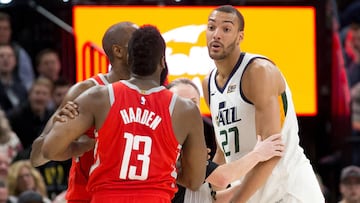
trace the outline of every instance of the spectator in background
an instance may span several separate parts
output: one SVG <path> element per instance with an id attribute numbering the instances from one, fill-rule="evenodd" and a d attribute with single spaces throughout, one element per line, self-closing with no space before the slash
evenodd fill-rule
<path id="1" fill-rule="evenodd" d="M 43 198 L 39 192 L 37 192 L 30 190 L 28 190 L 20 194 L 18 199 L 17 203 L 45 203 L 43 199 Z"/>
<path id="2" fill-rule="evenodd" d="M 345 42 L 345 50 L 348 62 L 348 75 L 350 86 L 351 88 L 355 86 L 359 81 L 360 83 L 360 23 L 353 23 L 350 28 L 349 35 L 350 36 Z"/>
<path id="3" fill-rule="evenodd" d="M 62 102 L 64 97 L 70 88 L 71 86 L 70 82 L 62 78 L 59 79 L 54 82 L 54 84 L 52 94 L 52 100 L 49 105 L 49 108 L 53 111 L 54 111 L 59 107 Z"/>
<path id="4" fill-rule="evenodd" d="M 29 190 L 34 191 L 40 193 L 43 198 L 44 202 L 51 202 L 47 196 L 47 193 L 45 185 L 43 178 L 40 173 L 36 168 L 32 167 L 30 161 L 28 160 L 20 160 L 15 162 L 9 167 L 8 182 L 9 194 L 17 198 L 24 192 Z"/>
<path id="5" fill-rule="evenodd" d="M 52 94 L 53 102 L 54 100 L 55 109 L 59 107 L 64 97 L 68 91 L 71 86 L 70 82 L 62 78 L 61 78 L 54 82 L 54 85 Z"/>
<path id="6" fill-rule="evenodd" d="M 34 82 L 32 87 L 29 91 L 29 95 L 28 102 L 8 116 L 12 127 L 19 137 L 24 149 L 16 159 L 29 159 L 32 143 L 40 134 L 54 111 L 48 109 L 48 105 L 52 98 L 53 84 L 48 78 L 42 77 L 38 77 Z M 71 159 L 66 161 L 51 161 L 37 168 L 43 176 L 48 194 L 49 198 L 55 196 L 67 188 L 67 184 L 68 176 L 71 164 Z"/>
<path id="7" fill-rule="evenodd" d="M 342 169 L 340 179 L 340 183 L 339 187 L 341 195 L 342 195 L 342 200 L 338 203 L 359 203 L 360 201 L 360 167 L 353 165 L 346 167 Z"/>
<path id="8" fill-rule="evenodd" d="M 37 72 L 39 77 L 45 77 L 49 79 L 53 82 L 54 82 L 60 78 L 61 65 L 58 53 L 54 50 L 46 48 L 39 52 L 36 57 L 36 66 Z"/>
<path id="9" fill-rule="evenodd" d="M 0 152 L 0 181 L 2 181 L 6 182 L 7 180 L 7 178 L 9 170 L 9 166 L 11 162 L 10 158 L 4 153 Z"/>
<path id="10" fill-rule="evenodd" d="M 5 114 L 5 112 L 0 109 L 0 153 L 3 153 L 11 159 L 11 160 L 15 158 L 17 155 L 22 149 L 22 145 L 18 137 L 14 131 L 12 130 L 8 120 Z"/>
<path id="11" fill-rule="evenodd" d="M 16 62 L 14 50 L 10 45 L 0 45 L 0 105 L 3 110 L 8 114 L 11 110 L 19 106 L 22 101 L 26 100 L 27 96 L 27 91 L 25 87 L 15 76 L 15 72 Z"/>
<path id="12" fill-rule="evenodd" d="M 24 150 L 20 153 L 16 159 L 28 159 L 30 156 L 31 146 L 33 141 L 41 132 L 52 113 L 52 112 L 47 109 L 47 105 L 51 99 L 51 93 L 53 84 L 48 78 L 41 77 L 36 79 L 33 84 L 29 91 L 28 101 L 20 107 L 8 115 L 9 120 L 12 128 L 18 136 L 23 146 Z"/>
<path id="13" fill-rule="evenodd" d="M 17 203 L 16 200 L 17 199 L 11 198 L 9 196 L 9 192 L 7 187 L 4 181 L 2 180 L 0 180 L 0 203 Z"/>
<path id="14" fill-rule="evenodd" d="M 352 164 L 359 165 L 360 165 L 360 141 L 359 143 L 360 137 L 360 83 L 359 81 L 351 90 L 351 113 L 352 133 L 352 137 L 355 139 L 352 139 Z"/>
<path id="15" fill-rule="evenodd" d="M 12 31 L 11 24 L 11 19 L 9 15 L 5 13 L 1 12 L 0 13 L 0 44 L 5 45 L 11 45 L 15 51 L 16 61 L 17 61 L 17 65 L 15 69 L 15 72 L 18 77 L 22 82 L 24 86 L 28 89 L 30 88 L 34 79 L 34 70 L 33 68 L 31 59 L 29 55 L 23 47 L 22 47 L 17 43 L 11 40 Z"/>

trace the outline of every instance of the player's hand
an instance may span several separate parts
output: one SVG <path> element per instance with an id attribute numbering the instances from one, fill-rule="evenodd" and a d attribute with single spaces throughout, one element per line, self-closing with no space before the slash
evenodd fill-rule
<path id="1" fill-rule="evenodd" d="M 285 148 L 284 144 L 282 142 L 281 138 L 281 134 L 276 134 L 269 136 L 269 137 L 262 141 L 261 138 L 262 137 L 258 135 L 257 138 L 257 142 L 253 150 L 258 156 L 260 162 L 269 160 L 271 158 L 275 156 L 279 156 L 279 157 L 283 156 L 283 155 Z"/>
<path id="2" fill-rule="evenodd" d="M 207 149 L 208 156 L 207 157 L 209 161 L 211 157 L 210 155 L 211 151 L 211 150 L 212 149 L 208 148 Z"/>
<path id="3" fill-rule="evenodd" d="M 78 115 L 78 105 L 71 101 L 68 101 L 64 106 L 64 107 L 59 110 L 54 116 L 53 122 L 60 121 L 60 122 L 64 122 L 69 118 L 71 119 Z"/>

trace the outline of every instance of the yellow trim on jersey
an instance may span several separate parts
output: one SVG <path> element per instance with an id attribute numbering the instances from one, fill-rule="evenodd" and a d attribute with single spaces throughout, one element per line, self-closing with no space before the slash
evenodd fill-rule
<path id="1" fill-rule="evenodd" d="M 286 94 L 284 91 L 282 94 L 278 96 L 279 105 L 280 113 L 280 119 L 281 125 L 282 127 L 286 116 L 287 108 L 287 99 Z"/>

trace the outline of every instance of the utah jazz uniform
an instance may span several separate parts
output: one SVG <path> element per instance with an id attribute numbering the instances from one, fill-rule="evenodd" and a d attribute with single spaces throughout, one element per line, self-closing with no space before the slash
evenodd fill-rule
<path id="1" fill-rule="evenodd" d="M 227 163 L 231 162 L 240 158 L 252 150 L 256 143 L 255 112 L 255 108 L 253 104 L 245 98 L 242 92 L 240 84 L 244 72 L 253 59 L 258 58 L 266 58 L 262 56 L 246 53 L 242 53 L 229 78 L 223 88 L 219 88 L 216 83 L 215 78 L 217 73 L 216 69 L 211 72 L 208 85 L 210 108 L 217 141 L 224 154 Z M 282 139 L 285 145 L 285 153 L 262 188 L 257 191 L 248 202 L 255 203 L 277 203 L 284 202 L 288 203 L 289 198 L 299 200 L 295 202 L 314 203 L 324 203 L 324 199 L 317 180 L 309 161 L 304 154 L 302 149 L 299 145 L 298 128 L 298 124 L 290 90 L 286 83 L 286 91 L 281 95 L 279 95 L 279 105 L 281 105 L 282 127 L 281 134 L 283 135 Z"/>
<path id="2" fill-rule="evenodd" d="M 177 140 L 173 131 L 171 116 L 177 97 L 163 86 L 144 91 L 126 81 L 122 81 L 108 85 L 111 108 L 101 128 L 97 130 L 95 135 L 97 140 L 94 151 L 96 159 L 91 169 L 88 186 L 89 190 L 93 195 L 91 203 L 129 202 L 136 203 L 152 202 L 163 203 L 169 203 L 177 190 L 176 183 L 177 172 L 176 171 L 176 161 L 180 153 L 181 147 Z"/>
<path id="3" fill-rule="evenodd" d="M 74 202 L 79 203 L 89 203 L 91 199 L 91 196 L 89 192 L 87 192 L 86 188 L 88 180 L 90 168 L 94 161 L 94 154 L 92 150 L 86 152 L 80 157 L 76 157 L 72 158 L 72 164 L 70 170 L 68 182 L 68 188 L 66 194 L 66 198 L 68 201 L 68 203 Z M 99 74 L 88 79 L 95 83 L 97 85 L 105 85 L 109 84 L 106 78 L 103 74 Z M 85 134 L 91 138 L 95 138 L 94 132 L 95 128 L 93 127 L 87 131 Z"/>

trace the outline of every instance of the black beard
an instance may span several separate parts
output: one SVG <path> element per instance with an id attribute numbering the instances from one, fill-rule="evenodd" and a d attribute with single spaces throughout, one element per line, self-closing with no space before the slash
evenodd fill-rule
<path id="1" fill-rule="evenodd" d="M 167 81 L 168 71 L 168 67 L 166 61 L 165 63 L 165 67 L 162 71 L 160 77 L 160 85 L 165 85 L 167 84 L 163 84 Z"/>

